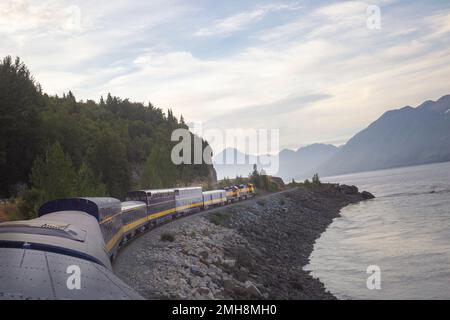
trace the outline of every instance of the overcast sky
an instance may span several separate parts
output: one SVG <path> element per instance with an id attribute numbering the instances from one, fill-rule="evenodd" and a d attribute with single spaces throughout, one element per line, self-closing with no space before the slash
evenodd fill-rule
<path id="1" fill-rule="evenodd" d="M 71 89 L 77 98 L 97 100 L 109 92 L 120 97 L 153 104 L 164 109 L 171 107 L 176 115 L 182 114 L 189 121 L 203 121 L 207 127 L 228 128 L 279 128 L 281 148 L 294 148 L 316 142 L 341 144 L 389 109 L 410 105 L 414 106 L 428 99 L 434 100 L 450 92 L 450 1 L 388 1 L 349 2 L 339 1 L 201 1 L 169 0 L 134 1 L 9 0 L 0 2 L 0 56 L 11 55 L 21 57 L 48 94 L 60 94 Z M 381 10 L 381 29 L 367 29 L 368 5 L 378 5 Z"/>

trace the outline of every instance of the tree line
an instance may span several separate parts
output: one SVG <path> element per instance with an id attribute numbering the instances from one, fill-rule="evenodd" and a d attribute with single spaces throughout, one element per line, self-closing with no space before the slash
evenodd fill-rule
<path id="1" fill-rule="evenodd" d="M 150 103 L 146 104 L 134 102 L 107 94 L 106 98 L 102 97 L 98 102 L 91 100 L 84 101 L 76 99 L 71 91 L 60 96 L 51 96 L 43 92 L 41 87 L 33 77 L 25 64 L 18 58 L 14 59 L 9 56 L 0 61 L 0 198 L 22 198 L 21 211 L 34 213 L 40 204 L 51 199 L 74 196 L 110 196 L 122 199 L 129 190 L 140 188 L 161 188 L 188 184 L 192 181 L 216 179 L 212 165 L 203 164 L 175 166 L 170 159 L 171 149 L 177 142 L 170 141 L 172 131 L 178 128 L 188 129 L 182 116 L 178 119 L 170 109 L 165 112 Z M 202 141 L 203 148 L 207 147 L 207 141 Z M 201 138 L 194 136 L 192 140 Z"/>

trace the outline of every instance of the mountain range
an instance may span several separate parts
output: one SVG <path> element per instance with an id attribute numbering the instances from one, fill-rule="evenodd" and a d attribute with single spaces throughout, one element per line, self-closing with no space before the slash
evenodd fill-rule
<path id="1" fill-rule="evenodd" d="M 285 181 L 302 179 L 310 177 L 317 172 L 321 176 L 327 176 L 382 169 L 423 164 L 437 162 L 450 161 L 450 95 L 446 95 L 435 101 L 427 101 L 414 108 L 410 106 L 388 111 L 366 128 L 355 135 L 344 145 L 340 147 L 324 144 L 314 144 L 295 150 L 284 149 L 278 154 L 279 164 L 279 170 L 269 173 L 282 177 Z M 234 149 L 228 149 L 217 155 L 214 159 L 221 159 L 226 152 L 245 159 L 247 164 L 236 165 L 214 164 L 219 178 L 232 177 L 238 175 L 247 176 L 252 171 L 253 163 L 261 164 L 260 157 L 253 155 L 246 155 Z"/>

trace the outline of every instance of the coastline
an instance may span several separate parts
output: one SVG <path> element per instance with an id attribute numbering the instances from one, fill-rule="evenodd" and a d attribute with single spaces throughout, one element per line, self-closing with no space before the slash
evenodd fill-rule
<path id="1" fill-rule="evenodd" d="M 348 204 L 358 202 L 371 197 L 369 193 L 359 193 L 356 187 L 341 185 L 324 184 L 320 186 L 301 187 L 291 190 L 186 217 L 162 226 L 143 235 L 129 244 L 120 254 L 114 264 L 115 274 L 148 299 L 335 299 L 318 279 L 314 279 L 303 267 L 307 265 L 315 242 L 335 218 L 340 216 L 340 210 Z M 164 237 L 174 241 L 162 241 Z"/>

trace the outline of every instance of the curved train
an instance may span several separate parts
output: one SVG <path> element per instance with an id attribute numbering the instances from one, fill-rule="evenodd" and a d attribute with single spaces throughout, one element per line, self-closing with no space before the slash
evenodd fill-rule
<path id="1" fill-rule="evenodd" d="M 199 187 L 133 191 L 128 193 L 125 203 L 113 198 L 72 198 L 49 201 L 40 207 L 37 218 L 31 220 L 0 223 L 0 299 L 142 299 L 142 297 L 113 274 L 111 262 L 117 254 L 121 246 L 138 234 L 166 222 L 188 214 L 242 200 L 255 196 L 255 187 L 251 184 L 226 188 L 222 190 L 204 191 Z"/>

